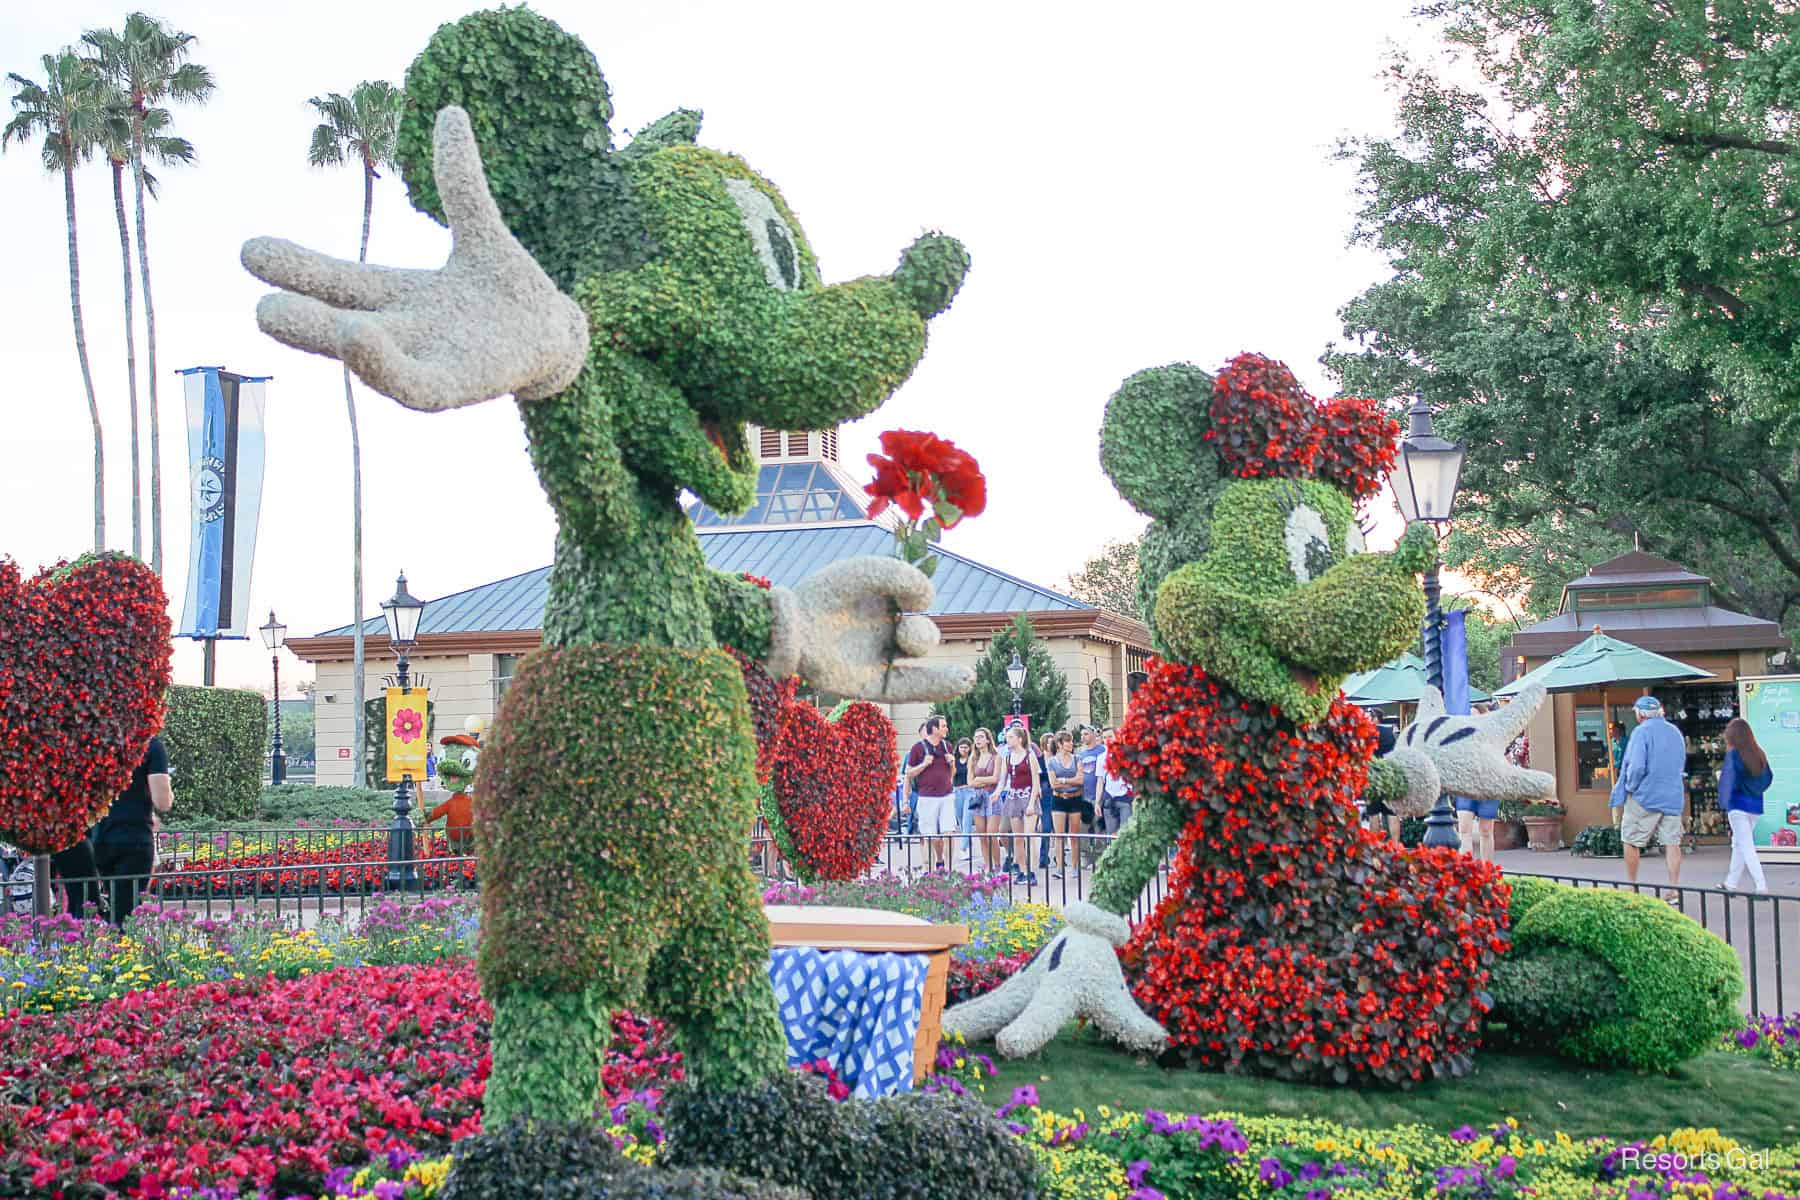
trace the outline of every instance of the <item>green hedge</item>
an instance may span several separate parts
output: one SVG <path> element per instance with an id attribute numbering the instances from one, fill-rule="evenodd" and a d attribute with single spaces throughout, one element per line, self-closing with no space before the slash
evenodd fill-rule
<path id="1" fill-rule="evenodd" d="M 1090 714 L 1088 723 L 1097 728 L 1103 729 L 1111 723 L 1110 698 L 1110 690 L 1101 678 L 1093 678 L 1088 685 Z"/>
<path id="2" fill-rule="evenodd" d="M 257 795 L 252 811 L 240 817 L 224 819 L 184 811 L 179 803 L 168 821 L 169 828 L 192 832 L 208 832 L 224 828 L 283 828 L 296 825 L 318 825 L 338 821 L 376 823 L 387 822 L 392 816 L 392 790 L 285 783 L 280 785 L 263 787 Z"/>
<path id="3" fill-rule="evenodd" d="M 176 685 L 167 694 L 167 718 L 161 735 L 172 767 L 175 802 L 172 819 L 210 818 L 216 820 L 238 820 L 252 816 L 261 785 L 265 750 L 268 743 L 267 700 L 254 691 Z"/>
<path id="4" fill-rule="evenodd" d="M 1572 1058 L 1597 1065 L 1664 1071 L 1715 1047 L 1723 1034 L 1741 1025 L 1742 972 L 1734 951 L 1721 939 L 1660 900 L 1620 890 L 1581 888 L 1535 880 L 1514 880 L 1514 955 L 1525 956 L 1554 947 L 1573 947 L 1614 970 L 1620 978 L 1619 1011 L 1560 1038 L 1557 1049 Z"/>

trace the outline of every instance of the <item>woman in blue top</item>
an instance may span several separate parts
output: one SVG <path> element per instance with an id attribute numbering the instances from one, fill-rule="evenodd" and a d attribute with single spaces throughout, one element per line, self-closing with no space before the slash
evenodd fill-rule
<path id="1" fill-rule="evenodd" d="M 1758 894 L 1767 891 L 1766 880 L 1755 849 L 1754 829 L 1764 810 L 1764 794 L 1773 780 L 1773 772 L 1747 721 L 1735 717 L 1724 730 L 1724 739 L 1728 749 L 1720 775 L 1718 795 L 1726 810 L 1732 836 L 1732 857 L 1723 886 L 1728 890 L 1736 890 L 1743 873 L 1747 870 Z"/>

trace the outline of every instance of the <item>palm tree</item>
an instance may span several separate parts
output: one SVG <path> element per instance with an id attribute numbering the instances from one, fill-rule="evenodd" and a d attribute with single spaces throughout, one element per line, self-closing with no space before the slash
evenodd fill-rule
<path id="1" fill-rule="evenodd" d="M 123 173 L 131 161 L 131 120 L 127 98 L 110 87 L 107 118 L 102 128 L 101 147 L 111 165 L 116 219 L 121 247 L 124 314 L 130 419 L 132 554 L 142 559 L 142 533 L 139 410 L 136 382 L 136 362 L 130 229 L 124 200 Z M 156 108 L 144 113 L 145 153 L 163 165 L 190 162 L 193 156 L 192 145 L 184 139 L 162 133 L 173 120 L 166 109 Z M 146 169 L 144 176 L 145 189 L 154 199 L 157 189 L 157 178 Z"/>
<path id="2" fill-rule="evenodd" d="M 149 114 L 165 100 L 205 102 L 215 87 L 209 69 L 188 61 L 194 36 L 174 30 L 144 12 L 129 13 L 121 33 L 109 29 L 91 30 L 82 35 L 100 69 L 127 102 L 135 193 L 137 254 L 145 313 L 151 456 L 150 479 L 151 507 L 151 566 L 160 574 L 163 568 L 160 437 L 155 322 L 147 244 L 144 197 L 146 190 L 144 162 Z M 161 135 L 169 136 L 165 119 Z"/>
<path id="3" fill-rule="evenodd" d="M 366 263 L 372 215 L 373 186 L 382 168 L 393 168 L 397 127 L 403 104 L 403 92 L 390 83 L 378 80 L 360 82 L 348 96 L 334 92 L 308 101 L 323 119 L 313 130 L 308 153 L 309 164 L 322 167 L 357 162 L 363 170 L 363 209 L 358 261 Z M 364 696 L 365 650 L 362 620 L 363 610 L 362 502 L 360 468 L 360 445 L 352 377 L 347 366 L 343 375 L 351 438 L 353 499 L 353 745 L 359 748 L 353 767 L 353 785 L 364 786 L 365 763 L 360 749 L 365 743 L 366 720 Z"/>
<path id="4" fill-rule="evenodd" d="M 10 72 L 7 81 L 16 89 L 12 98 L 14 114 L 0 134 L 0 149 L 42 134 L 41 157 L 46 170 L 63 176 L 69 260 L 70 293 L 75 341 L 92 424 L 94 443 L 94 550 L 105 550 L 104 458 L 103 431 L 88 358 L 81 304 L 76 208 L 73 182 L 75 166 L 90 159 L 104 123 L 106 95 L 102 78 L 70 48 L 41 57 L 45 80 L 41 83 Z"/>

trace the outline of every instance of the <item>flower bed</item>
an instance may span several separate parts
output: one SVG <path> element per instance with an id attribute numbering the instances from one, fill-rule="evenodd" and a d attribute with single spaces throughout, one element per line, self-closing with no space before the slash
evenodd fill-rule
<path id="1" fill-rule="evenodd" d="M 1763 1061 L 1773 1068 L 1800 1072 L 1800 1013 L 1784 1015 L 1763 1015 L 1747 1020 L 1743 1028 L 1724 1037 L 1721 1048 L 1729 1052 L 1741 1054 Z"/>
<path id="2" fill-rule="evenodd" d="M 35 918 L 0 913 L 0 1006 L 38 1013 L 66 1009 L 165 984 L 182 985 L 266 975 L 289 980 L 342 966 L 426 963 L 474 953 L 477 913 L 473 898 L 439 896 L 404 902 L 387 898 L 362 918 L 347 922 L 326 917 L 314 929 L 300 930 L 269 914 L 246 912 L 213 921 L 186 911 L 146 905 L 135 911 L 124 932 L 98 920 L 78 921 L 66 916 Z"/>
<path id="3" fill-rule="evenodd" d="M 212 852 L 200 858 L 169 863 L 159 867 L 150 884 L 151 893 L 174 897 L 223 896 L 261 896 L 380 891 L 386 883 L 388 849 L 385 834 L 312 848 L 301 839 L 284 839 L 274 846 L 239 842 L 247 852 L 237 854 Z M 415 841 L 416 869 L 419 882 L 408 886 L 430 888 L 471 885 L 475 878 L 475 862 L 452 851 L 445 836 L 420 834 Z"/>
<path id="4" fill-rule="evenodd" d="M 488 1064 L 489 1009 L 479 996 L 472 962 L 464 958 L 432 966 L 342 968 L 290 981 L 226 980 L 144 990 L 67 1013 L 0 1017 L 0 1195 L 38 1194 L 81 1185 L 157 1197 L 180 1185 L 317 1195 L 333 1168 L 443 1152 L 455 1138 L 477 1131 Z M 679 1055 L 666 1048 L 661 1024 L 618 1013 L 605 1073 L 608 1095 L 659 1089 L 682 1077 Z"/>

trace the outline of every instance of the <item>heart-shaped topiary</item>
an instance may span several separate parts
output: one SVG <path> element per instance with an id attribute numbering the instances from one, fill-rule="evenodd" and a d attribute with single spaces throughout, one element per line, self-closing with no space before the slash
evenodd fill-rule
<path id="1" fill-rule="evenodd" d="M 11 560 L 0 560 L 0 837 L 34 853 L 53 853 L 75 844 L 126 786 L 151 737 L 161 728 L 164 696 L 170 683 L 171 627 L 161 581 L 146 565 L 123 555 L 104 554 L 57 565 L 26 581 Z"/>
<path id="2" fill-rule="evenodd" d="M 874 862 L 888 827 L 897 770 L 893 725 L 877 706 L 864 702 L 851 703 L 828 718 L 810 703 L 789 697 L 782 706 L 781 721 L 771 752 L 770 798 L 764 809 L 778 845 L 802 881 L 853 879 Z"/>

